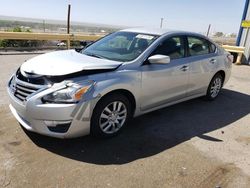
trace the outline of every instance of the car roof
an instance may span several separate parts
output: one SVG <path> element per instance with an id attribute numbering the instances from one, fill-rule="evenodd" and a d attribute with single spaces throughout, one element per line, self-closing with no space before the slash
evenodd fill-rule
<path id="1" fill-rule="evenodd" d="M 137 28 L 132 28 L 120 30 L 124 32 L 129 32 L 142 33 L 147 34 L 158 35 L 162 36 L 160 35 L 173 34 L 185 34 L 198 36 L 206 38 L 204 35 L 193 32 L 192 32 L 177 30 L 164 29 L 158 28 L 150 28 L 141 27 Z"/>

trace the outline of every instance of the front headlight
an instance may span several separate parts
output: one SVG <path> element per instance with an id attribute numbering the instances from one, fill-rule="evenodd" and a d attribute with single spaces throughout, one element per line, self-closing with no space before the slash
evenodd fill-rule
<path id="1" fill-rule="evenodd" d="M 61 89 L 47 95 L 42 98 L 42 99 L 44 102 L 55 103 L 75 103 L 81 100 L 85 93 L 93 86 L 93 83 L 94 82 L 86 84 L 70 83 L 66 85 L 66 88 Z"/>

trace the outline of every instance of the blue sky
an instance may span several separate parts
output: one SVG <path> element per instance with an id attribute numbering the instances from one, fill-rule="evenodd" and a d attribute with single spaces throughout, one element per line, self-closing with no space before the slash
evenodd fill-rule
<path id="1" fill-rule="evenodd" d="M 67 5 L 70 3 L 72 7 L 71 19 L 74 21 L 126 26 L 131 27 L 138 26 L 155 27 L 159 27 L 160 23 L 160 17 L 164 18 L 163 28 L 187 30 L 199 32 L 204 32 L 207 30 L 208 24 L 212 23 L 212 31 L 222 31 L 227 33 L 232 32 L 238 32 L 244 6 L 245 0 L 150 0 L 70 0 L 0 0 L 1 6 L 0 15 L 37 18 L 48 19 L 65 20 L 67 13 Z"/>

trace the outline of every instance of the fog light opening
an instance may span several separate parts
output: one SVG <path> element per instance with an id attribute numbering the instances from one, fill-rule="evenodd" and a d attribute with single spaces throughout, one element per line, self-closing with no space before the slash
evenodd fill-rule
<path id="1" fill-rule="evenodd" d="M 45 120 L 44 122 L 48 129 L 53 132 L 60 133 L 66 133 L 68 130 L 71 124 L 72 120 L 60 121 L 55 121 Z"/>

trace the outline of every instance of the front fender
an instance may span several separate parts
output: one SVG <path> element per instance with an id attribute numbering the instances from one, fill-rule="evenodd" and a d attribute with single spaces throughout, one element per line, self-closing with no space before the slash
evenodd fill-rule
<path id="1" fill-rule="evenodd" d="M 141 90 L 141 73 L 137 71 L 116 71 L 118 72 L 107 73 L 107 74 L 104 79 L 97 81 L 94 87 L 93 97 L 98 99 L 98 101 L 104 96 L 109 93 L 113 91 L 123 89 L 121 90 L 126 90 L 133 94 L 134 97 L 136 101 L 136 104 L 138 105 L 139 98 Z M 137 106 L 136 107 L 137 110 Z"/>

